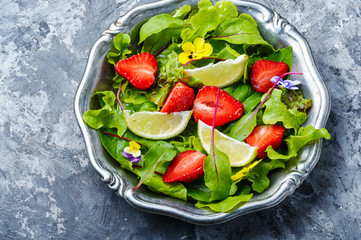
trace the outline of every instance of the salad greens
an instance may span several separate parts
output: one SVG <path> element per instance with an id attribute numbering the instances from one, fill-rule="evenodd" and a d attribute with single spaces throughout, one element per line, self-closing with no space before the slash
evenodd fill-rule
<path id="1" fill-rule="evenodd" d="M 121 167 L 139 176 L 139 184 L 146 184 L 150 190 L 183 200 L 194 202 L 196 207 L 207 209 L 218 212 L 229 212 L 250 201 L 254 193 L 261 193 L 270 186 L 269 174 L 275 169 L 284 169 L 291 159 L 295 158 L 302 147 L 321 138 L 329 139 L 330 136 L 326 129 L 315 129 L 311 126 L 301 127 L 307 118 L 307 112 L 312 104 L 311 99 L 305 99 L 300 90 L 274 89 L 257 114 L 245 124 L 261 101 L 266 95 L 255 91 L 249 83 L 249 73 L 252 66 L 256 61 L 262 59 L 285 62 L 291 69 L 292 65 L 292 47 L 276 49 L 262 37 L 253 18 L 249 15 L 243 13 L 239 14 L 235 5 L 228 1 L 217 2 L 215 6 L 208 0 L 200 0 L 197 10 L 186 4 L 173 13 L 154 16 L 144 23 L 133 40 L 127 33 L 119 33 L 114 39 L 114 46 L 107 54 L 109 63 L 114 65 L 119 61 L 139 52 L 149 52 L 155 56 L 158 64 L 158 69 L 155 82 L 149 90 L 139 90 L 130 85 L 124 78 L 116 73 L 114 77 L 114 90 L 96 92 L 92 95 L 99 99 L 99 109 L 85 111 L 83 119 L 90 127 L 97 129 L 103 146 L 114 159 L 118 161 Z M 197 124 L 192 118 L 186 129 L 179 135 L 170 139 L 156 141 L 139 137 L 129 130 L 124 120 L 122 111 L 116 102 L 115 91 L 125 82 L 121 90 L 120 98 L 126 110 L 137 112 L 144 111 L 159 111 L 174 84 L 183 78 L 183 66 L 179 61 L 178 56 L 182 51 L 182 43 L 191 42 L 196 38 L 202 38 L 212 45 L 214 59 L 201 59 L 188 64 L 186 68 L 199 68 L 223 59 L 234 59 L 242 54 L 246 54 L 249 60 L 244 76 L 237 82 L 222 89 L 244 104 L 244 115 L 239 119 L 224 126 L 217 127 L 218 130 L 237 140 L 242 141 L 249 135 L 257 124 L 277 124 L 286 127 L 286 138 L 282 146 L 276 151 L 270 145 L 267 149 L 268 159 L 261 160 L 257 159 L 245 167 L 232 168 L 226 155 L 219 149 L 215 149 L 215 157 L 211 152 L 204 161 L 204 177 L 188 183 L 164 183 L 161 176 L 170 162 L 178 153 L 188 150 L 197 150 L 207 154 L 202 147 L 197 131 Z M 140 162 L 132 163 L 121 153 L 128 144 L 128 138 L 141 144 L 142 157 Z M 217 160 L 214 165 L 213 156 Z"/>

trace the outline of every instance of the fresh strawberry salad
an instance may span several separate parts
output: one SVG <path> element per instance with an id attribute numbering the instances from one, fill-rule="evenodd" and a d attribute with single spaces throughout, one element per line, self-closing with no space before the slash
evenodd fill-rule
<path id="1" fill-rule="evenodd" d="M 194 203 L 197 207 L 219 212 L 230 212 L 249 201 L 255 193 L 261 193 L 270 186 L 269 174 L 290 165 L 302 147 L 321 138 L 331 138 L 326 129 L 316 129 L 311 126 L 302 126 L 312 105 L 311 99 L 305 99 L 301 90 L 303 73 L 291 72 L 292 60 L 292 47 L 276 49 L 262 38 L 255 21 L 251 16 L 238 12 L 236 6 L 228 1 L 217 2 L 214 6 L 209 0 L 201 0 L 196 8 L 186 5 L 171 13 L 154 16 L 128 34 L 120 33 L 114 39 L 114 46 L 107 54 L 108 60 L 114 67 L 113 90 L 95 92 L 93 96 L 99 100 L 99 109 L 86 111 L 82 119 L 91 127 L 97 129 L 103 146 L 121 167 L 139 176 L 139 181 L 133 190 L 144 184 L 152 191 Z M 300 80 L 284 80 L 295 78 Z"/>

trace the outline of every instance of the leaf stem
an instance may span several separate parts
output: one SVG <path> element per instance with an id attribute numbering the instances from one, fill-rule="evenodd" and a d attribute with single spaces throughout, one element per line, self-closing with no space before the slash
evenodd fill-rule
<path id="1" fill-rule="evenodd" d="M 214 59 L 224 61 L 227 59 L 218 58 L 216 57 L 204 57 L 197 59 L 193 59 L 185 63 L 182 67 L 184 68 L 189 64 L 193 62 L 198 60 L 209 59 Z"/>
<path id="2" fill-rule="evenodd" d="M 122 137 L 118 135 L 110 133 L 106 131 L 103 131 L 104 134 L 119 138 L 127 141 L 133 141 L 139 144 L 140 145 L 147 147 L 147 146 L 132 139 L 124 137 Z"/>
<path id="3" fill-rule="evenodd" d="M 212 149 L 213 159 L 215 167 L 215 170 L 218 183 L 219 182 L 218 175 L 218 171 L 216 161 L 215 149 L 214 142 L 214 135 L 215 125 L 217 110 L 218 106 L 219 94 L 220 90 L 218 87 L 217 92 L 215 106 L 213 122 L 212 123 L 212 130 L 211 141 Z"/>
<path id="4" fill-rule="evenodd" d="M 117 93 L 117 97 L 116 95 L 117 99 L 117 100 L 123 112 L 125 110 L 120 100 L 119 96 L 123 86 L 125 83 L 125 81 L 124 81 L 121 86 L 118 90 Z"/>

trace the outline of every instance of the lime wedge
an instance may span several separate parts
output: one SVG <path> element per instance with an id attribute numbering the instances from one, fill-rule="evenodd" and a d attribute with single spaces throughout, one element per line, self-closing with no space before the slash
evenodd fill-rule
<path id="1" fill-rule="evenodd" d="M 252 161 L 256 157 L 257 153 L 257 147 L 253 147 L 243 142 L 234 139 L 222 133 L 215 129 L 214 132 L 214 143 L 217 148 L 228 156 L 230 163 L 232 167 L 238 167 L 243 166 L 247 164 Z M 198 134 L 200 138 L 202 146 L 207 152 L 211 151 L 212 127 L 206 124 L 199 120 L 198 123 Z"/>
<path id="2" fill-rule="evenodd" d="M 172 112 L 174 113 L 149 112 L 145 111 L 141 112 L 136 112 L 131 115 L 129 110 L 124 110 L 123 114 L 125 121 L 129 129 L 135 134 L 142 137 L 155 140 L 162 139 L 167 139 L 176 136 L 182 132 L 186 127 L 192 115 L 192 111 Z"/>
<path id="3" fill-rule="evenodd" d="M 235 82 L 243 76 L 246 65 L 248 58 L 246 55 L 242 55 L 234 59 L 229 59 L 225 61 L 219 62 L 215 64 L 210 64 L 204 67 L 192 69 L 186 69 L 183 71 L 185 82 L 191 81 L 193 77 L 201 81 L 203 85 L 220 87 L 221 88 L 230 85 Z"/>

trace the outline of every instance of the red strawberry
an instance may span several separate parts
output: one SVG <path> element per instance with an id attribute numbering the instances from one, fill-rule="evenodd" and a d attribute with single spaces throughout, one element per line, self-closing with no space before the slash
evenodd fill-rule
<path id="1" fill-rule="evenodd" d="M 116 72 L 120 75 L 125 78 L 136 88 L 140 90 L 144 90 L 150 87 L 154 82 L 157 69 L 157 63 L 155 58 L 152 54 L 148 53 L 140 53 L 129 58 L 118 61 L 115 67 Z"/>
<path id="2" fill-rule="evenodd" d="M 258 147 L 257 153 L 257 157 L 261 159 L 263 159 L 267 157 L 267 153 L 265 151 L 267 147 L 271 145 L 274 150 L 275 150 L 281 145 L 283 138 L 284 131 L 284 127 L 276 125 L 257 125 L 252 132 L 246 139 L 246 143 L 252 146 Z"/>
<path id="3" fill-rule="evenodd" d="M 289 68 L 287 64 L 283 62 L 278 62 L 267 60 L 260 60 L 256 62 L 255 63 L 251 70 L 250 78 L 252 87 L 258 92 L 265 93 L 273 86 L 273 83 L 269 80 L 273 77 L 276 76 L 280 76 L 285 73 L 289 71 Z"/>
<path id="4" fill-rule="evenodd" d="M 187 150 L 189 151 L 182 152 L 176 156 L 168 166 L 168 167 L 162 178 L 164 182 L 174 182 L 178 181 L 183 182 L 189 182 L 195 180 L 203 175 L 203 163 L 206 156 L 202 153 L 198 151 L 192 150 Z"/>
<path id="5" fill-rule="evenodd" d="M 214 116 L 215 107 L 216 103 L 217 91 L 219 89 L 219 93 L 218 104 L 215 123 L 215 127 L 219 126 L 234 120 L 238 119 L 243 113 L 244 108 L 242 103 L 240 102 L 223 90 L 219 88 L 214 86 L 203 86 L 199 91 L 194 102 L 193 111 L 193 115 L 197 124 L 199 119 L 208 125 L 212 125 Z"/>
<path id="6" fill-rule="evenodd" d="M 164 112 L 169 113 L 174 112 L 185 111 L 191 109 L 193 105 L 194 99 L 194 90 L 186 84 L 182 82 L 177 82 L 170 92 L 160 112 Z"/>

